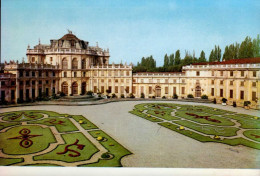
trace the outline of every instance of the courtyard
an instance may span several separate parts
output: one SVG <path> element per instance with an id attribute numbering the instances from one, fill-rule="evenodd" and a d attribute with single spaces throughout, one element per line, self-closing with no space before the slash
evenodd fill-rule
<path id="1" fill-rule="evenodd" d="M 99 105 L 85 106 L 69 106 L 47 105 L 6 108 L 1 109 L 1 131 L 0 135 L 1 143 L 0 164 L 4 165 L 71 166 L 97 166 L 102 167 L 106 166 L 143 167 L 201 168 L 259 168 L 260 162 L 259 157 L 259 111 L 212 104 L 206 104 L 170 101 L 128 101 L 124 102 L 116 102 Z"/>

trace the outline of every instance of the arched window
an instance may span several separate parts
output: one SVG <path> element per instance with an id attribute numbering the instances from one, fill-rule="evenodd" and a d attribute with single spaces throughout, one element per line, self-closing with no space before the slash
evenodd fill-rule
<path id="1" fill-rule="evenodd" d="M 66 58 L 63 58 L 62 63 L 62 69 L 68 69 L 68 62 Z"/>
<path id="2" fill-rule="evenodd" d="M 66 95 L 68 95 L 68 83 L 67 82 L 63 82 L 62 85 L 62 92 Z"/>
<path id="3" fill-rule="evenodd" d="M 81 62 L 82 66 L 82 69 L 86 69 L 86 59 L 82 59 L 82 64 Z"/>
<path id="4" fill-rule="evenodd" d="M 77 95 L 78 93 L 78 86 L 77 82 L 73 82 L 72 87 L 72 93 L 73 95 Z"/>
<path id="5" fill-rule="evenodd" d="M 72 69 L 78 69 L 78 62 L 76 58 L 75 57 L 72 61 Z"/>

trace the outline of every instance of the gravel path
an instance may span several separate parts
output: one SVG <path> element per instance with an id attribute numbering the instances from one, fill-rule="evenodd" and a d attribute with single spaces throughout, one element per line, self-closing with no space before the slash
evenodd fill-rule
<path id="1" fill-rule="evenodd" d="M 86 106 L 33 106 L 10 108 L 5 108 L 0 110 L 2 112 L 20 110 L 44 110 L 55 111 L 59 113 L 66 113 L 76 115 L 83 115 L 98 126 L 102 130 L 103 130 L 125 147 L 130 150 L 133 154 L 123 158 L 122 161 L 123 166 L 134 167 L 173 167 L 181 168 L 185 167 L 196 168 L 259 168 L 260 164 L 260 151 L 255 149 L 250 148 L 243 146 L 234 146 L 234 147 L 224 144 L 206 142 L 208 143 L 199 142 L 195 140 L 160 126 L 157 124 L 144 119 L 127 112 L 134 108 L 134 105 L 142 103 L 153 103 L 151 100 L 150 102 L 144 101 L 128 101 L 126 102 L 118 102 L 100 105 Z M 225 106 L 210 104 L 207 106 L 253 115 L 258 115 L 260 111 L 254 110 L 246 110 L 242 108 L 234 108 L 230 106 Z M 183 104 L 204 105 L 206 104 L 183 102 L 176 102 L 172 101 L 172 103 Z"/>

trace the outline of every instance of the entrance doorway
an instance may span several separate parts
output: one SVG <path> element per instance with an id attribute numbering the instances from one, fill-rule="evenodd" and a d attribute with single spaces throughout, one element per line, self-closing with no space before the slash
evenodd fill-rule
<path id="1" fill-rule="evenodd" d="M 72 93 L 73 95 L 77 95 L 78 93 L 78 86 L 77 82 L 74 82 L 72 85 Z"/>
<path id="2" fill-rule="evenodd" d="M 195 91 L 195 97 L 201 97 L 201 87 L 200 86 L 196 86 Z"/>
<path id="3" fill-rule="evenodd" d="M 155 91 L 155 96 L 157 97 L 161 97 L 161 87 L 160 86 L 156 86 Z"/>

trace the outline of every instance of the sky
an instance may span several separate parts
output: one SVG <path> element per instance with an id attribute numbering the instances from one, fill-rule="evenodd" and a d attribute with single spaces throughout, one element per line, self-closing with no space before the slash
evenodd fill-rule
<path id="1" fill-rule="evenodd" d="M 132 63 L 136 64 L 143 57 L 147 57 L 153 55 L 157 62 L 157 66 L 163 65 L 163 59 L 165 54 L 171 54 L 180 49 L 182 59 L 186 50 L 192 53 L 194 52 L 198 58 L 201 50 L 205 51 L 207 58 L 215 45 L 219 45 L 223 54 L 225 46 L 237 42 L 241 42 L 248 36 L 255 38 L 260 32 L 260 0 L 147 0 L 42 0 L 1 0 L 1 57 L 2 61 L 16 60 L 22 61 L 22 57 L 26 58 L 26 51 L 28 44 L 32 47 L 38 44 L 39 40 L 44 44 L 50 44 L 50 39 L 58 39 L 67 33 L 67 29 L 71 30 L 78 38 L 89 42 L 91 46 L 95 46 L 97 41 L 100 47 L 105 49 L 109 47 L 110 55 L 110 63 Z"/>

